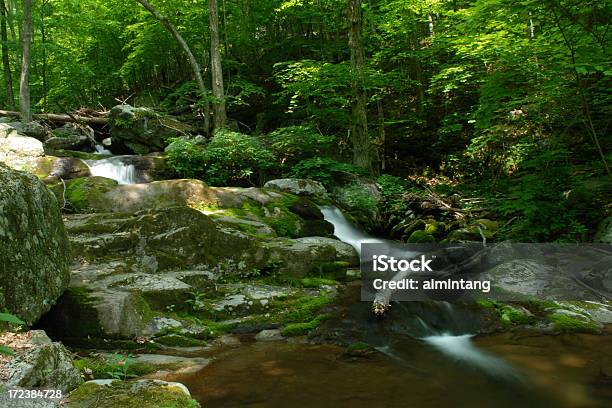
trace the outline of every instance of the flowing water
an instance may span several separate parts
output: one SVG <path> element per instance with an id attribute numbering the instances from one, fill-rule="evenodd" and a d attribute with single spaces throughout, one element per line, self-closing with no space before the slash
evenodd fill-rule
<path id="1" fill-rule="evenodd" d="M 323 344 L 255 342 L 247 336 L 240 347 L 208 351 L 215 361 L 198 373 L 171 375 L 164 379 L 185 382 L 195 398 L 208 408 L 256 407 L 277 408 L 293 407 L 388 408 L 412 407 L 419 408 L 463 407 L 555 407 L 572 408 L 609 406 L 612 396 L 610 377 L 612 370 L 612 346 L 608 336 L 578 335 L 553 336 L 534 333 L 506 333 L 486 336 L 474 335 L 486 325 L 481 313 L 469 305 L 440 302 L 415 302 L 395 303 L 383 320 L 372 315 L 369 304 L 359 301 L 359 285 L 350 285 L 337 302 L 334 317 L 324 323 L 315 339 Z M 362 242 L 385 242 L 370 236 L 351 225 L 336 207 L 322 207 L 325 219 L 334 224 L 336 236 L 359 250 Z M 347 353 L 346 349 L 331 344 L 349 344 L 362 341 L 372 346 L 374 351 L 360 355 Z"/>
<path id="2" fill-rule="evenodd" d="M 129 163 L 130 156 L 112 156 L 112 157 L 96 160 L 87 160 L 85 161 L 89 168 L 92 176 L 96 176 L 103 177 L 115 180 L 120 184 L 134 184 L 139 182 L 137 171 L 135 166 Z"/>

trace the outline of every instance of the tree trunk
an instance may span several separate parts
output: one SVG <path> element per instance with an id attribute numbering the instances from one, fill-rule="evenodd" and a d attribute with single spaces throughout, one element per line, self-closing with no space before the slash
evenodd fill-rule
<path id="1" fill-rule="evenodd" d="M 171 34 L 187 55 L 197 84 L 202 95 L 204 103 L 204 122 L 206 130 L 209 131 L 210 127 L 210 106 L 207 97 L 208 93 L 202 77 L 200 67 L 197 61 L 186 42 L 174 26 L 170 22 L 167 18 L 160 13 L 149 3 L 145 0 L 135 0 L 138 2 L 158 20 Z"/>
<path id="2" fill-rule="evenodd" d="M 212 85 L 212 90 L 214 98 L 213 106 L 214 116 L 214 125 L 215 129 L 219 129 L 225 127 L 227 121 L 222 68 L 221 61 L 219 33 L 219 25 L 217 0 L 208 0 L 209 12 L 209 18 L 211 41 L 211 63 Z"/>
<path id="3" fill-rule="evenodd" d="M 352 100 L 352 109 L 351 134 L 353 145 L 353 162 L 356 166 L 364 168 L 369 172 L 372 172 L 371 144 L 368 133 L 368 128 L 366 106 L 366 94 L 364 85 L 365 52 L 362 37 L 362 23 L 361 0 L 348 0 L 349 42 L 349 46 L 351 54 Z"/>
<path id="4" fill-rule="evenodd" d="M 31 14 L 32 0 L 24 0 L 24 16 L 23 27 L 22 44 L 23 51 L 22 58 L 22 65 L 20 85 L 20 109 L 23 123 L 29 123 L 32 119 L 31 115 L 30 102 L 29 76 L 30 66 L 30 52 L 32 32 L 32 16 Z"/>
<path id="5" fill-rule="evenodd" d="M 2 47 L 2 61 L 5 80 L 6 93 L 8 102 L 8 108 L 14 110 L 15 108 L 15 102 L 13 90 L 12 74 L 11 73 L 8 46 L 7 21 L 8 11 L 6 7 L 5 0 L 0 0 L 0 32 Z"/>
<path id="6" fill-rule="evenodd" d="M 84 123 L 90 125 L 105 125 L 108 123 L 108 119 L 104 117 L 93 117 L 71 114 L 55 114 L 50 113 L 46 114 L 33 114 L 32 117 L 37 120 L 41 120 L 46 121 L 60 123 Z M 6 117 L 21 118 L 21 112 L 0 110 L 0 117 Z"/>

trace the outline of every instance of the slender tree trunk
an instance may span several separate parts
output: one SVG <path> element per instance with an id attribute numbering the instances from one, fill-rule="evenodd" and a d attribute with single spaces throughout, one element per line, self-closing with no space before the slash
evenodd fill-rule
<path id="1" fill-rule="evenodd" d="M 2 59 L 7 99 L 9 109 L 14 110 L 15 108 L 15 102 L 13 90 L 12 73 L 11 74 L 8 46 L 7 19 L 8 11 L 4 0 L 0 0 L 0 33 L 2 45 Z"/>
<path id="2" fill-rule="evenodd" d="M 157 19 L 171 34 L 187 55 L 197 84 L 202 96 L 204 103 L 204 122 L 207 133 L 210 128 L 210 106 L 207 97 L 208 93 L 202 77 L 200 67 L 190 48 L 175 27 L 171 24 L 169 20 L 155 9 L 150 3 L 145 0 L 135 0 L 139 3 Z"/>
<path id="3" fill-rule="evenodd" d="M 48 89 L 47 66 L 46 38 L 45 24 L 44 26 L 45 8 L 50 2 L 47 0 L 43 0 L 41 8 L 41 26 L 40 28 L 41 32 L 42 54 L 42 76 L 43 98 L 43 107 L 46 112 L 48 108 L 47 104 L 48 94 Z"/>
<path id="4" fill-rule="evenodd" d="M 223 77 L 220 48 L 219 31 L 219 24 L 217 0 L 208 0 L 209 12 L 209 20 L 211 40 L 211 61 L 212 89 L 213 95 L 215 99 L 213 103 L 214 119 L 214 125 L 215 129 L 219 129 L 225 127 L 227 121 Z"/>
<path id="5" fill-rule="evenodd" d="M 361 0 L 348 0 L 348 11 L 347 15 L 349 23 L 349 46 L 351 54 L 352 98 L 352 108 L 351 135 L 353 143 L 353 162 L 356 166 L 361 167 L 370 172 L 372 171 L 371 147 L 371 143 L 368 132 L 368 128 L 366 106 L 366 94 L 364 86 L 365 52 L 362 37 L 362 23 Z"/>
<path id="6" fill-rule="evenodd" d="M 32 16 L 31 14 L 32 0 L 24 0 L 24 16 L 22 41 L 23 45 L 21 78 L 20 83 L 20 109 L 22 117 L 22 121 L 25 123 L 29 123 L 32 119 L 31 115 L 30 102 L 29 76 L 30 66 L 30 52 L 32 33 Z"/>

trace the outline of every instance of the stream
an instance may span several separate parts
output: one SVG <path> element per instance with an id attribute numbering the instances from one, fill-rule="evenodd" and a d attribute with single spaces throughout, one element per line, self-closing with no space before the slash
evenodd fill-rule
<path id="1" fill-rule="evenodd" d="M 611 386 L 605 382 L 612 372 L 612 346 L 608 340 L 610 333 L 599 336 L 585 334 L 547 335 L 531 332 L 513 332 L 489 335 L 477 334 L 483 325 L 482 314 L 467 305 L 442 302 L 416 302 L 394 303 L 384 320 L 372 315 L 369 303 L 359 301 L 359 286 L 353 283 L 339 296 L 334 317 L 323 324 L 313 344 L 293 339 L 287 342 L 255 342 L 251 336 L 242 336 L 239 347 L 221 345 L 198 354 L 214 360 L 200 372 L 185 374 L 168 374 L 165 379 L 184 383 L 200 403 L 207 408 L 256 407 L 415 407 L 419 408 L 460 407 L 604 407 L 612 398 Z M 390 242 L 369 235 L 350 224 L 338 208 L 324 205 L 321 209 L 325 219 L 334 225 L 334 235 L 360 252 L 362 243 Z M 114 179 L 121 184 L 138 183 L 137 170 L 119 155 L 100 160 L 88 161 L 92 174 Z M 359 355 L 348 354 L 345 347 L 334 345 L 364 342 L 373 347 L 373 351 Z"/>

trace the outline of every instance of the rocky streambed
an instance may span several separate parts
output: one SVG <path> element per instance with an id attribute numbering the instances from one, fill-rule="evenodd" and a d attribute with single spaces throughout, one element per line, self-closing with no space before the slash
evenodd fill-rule
<path id="1" fill-rule="evenodd" d="M 410 402 L 422 407 L 455 405 L 460 400 L 475 405 L 513 406 L 518 401 L 547 406 L 604 406 L 609 397 L 611 354 L 609 342 L 610 305 L 606 303 L 538 302 L 515 304 L 486 303 L 455 305 L 437 302 L 394 305 L 384 320 L 373 317 L 368 304 L 357 301 L 358 255 L 353 245 L 368 237 L 345 219 L 342 224 L 319 209 L 334 202 L 320 184 L 307 180 L 276 180 L 261 188 L 211 187 L 198 180 L 158 180 L 163 159 L 155 155 L 112 158 L 115 166 L 132 166 L 136 176 L 131 182 L 92 175 L 91 166 L 79 158 L 49 157 L 35 141 L 11 136 L 9 165 L 35 173 L 54 194 L 36 178 L 0 165 L 0 231 L 9 246 L 2 257 L 1 305 L 41 331 L 5 335 L 2 342 L 17 351 L 0 362 L 4 387 L 60 388 L 68 406 L 196 406 L 192 397 L 206 406 L 399 406 Z M 567 391 L 553 398 L 551 390 L 560 385 Z M 56 406 L 59 400 L 48 400 L 48 406 Z M 103 173 L 124 176 L 122 171 Z"/>

